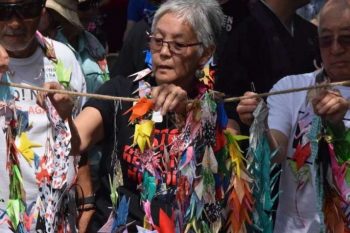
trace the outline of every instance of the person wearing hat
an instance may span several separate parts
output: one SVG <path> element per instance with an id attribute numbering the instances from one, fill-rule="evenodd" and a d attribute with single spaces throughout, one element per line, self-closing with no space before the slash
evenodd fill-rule
<path id="1" fill-rule="evenodd" d="M 109 79 L 109 73 L 106 58 L 106 51 L 98 40 L 90 33 L 85 30 L 79 18 L 78 11 L 78 0 L 46 0 L 46 12 L 42 20 L 40 30 L 43 34 L 53 38 L 67 45 L 71 48 L 81 65 L 87 84 L 87 92 L 92 93 L 96 91 L 103 83 Z"/>
<path id="2" fill-rule="evenodd" d="M 88 93 L 94 93 L 105 81 L 109 80 L 109 72 L 106 59 L 106 51 L 98 40 L 92 34 L 85 30 L 79 18 L 78 11 L 79 0 L 46 0 L 46 11 L 41 21 L 41 25 L 40 29 L 42 33 L 63 43 L 70 47 L 80 64 L 85 77 Z M 80 232 L 85 232 L 87 226 L 84 222 L 88 222 L 94 210 L 94 192 L 93 188 L 85 183 L 81 194 L 78 189 L 78 195 L 84 198 L 78 200 L 78 207 L 81 217 L 78 227 Z M 79 173 L 86 174 L 86 172 L 80 172 L 90 166 L 89 172 L 93 180 L 97 176 L 101 154 L 97 145 L 87 152 L 88 156 L 82 156 L 80 163 Z M 82 175 L 78 175 L 78 185 Z M 85 180 L 90 180 L 90 175 Z"/>

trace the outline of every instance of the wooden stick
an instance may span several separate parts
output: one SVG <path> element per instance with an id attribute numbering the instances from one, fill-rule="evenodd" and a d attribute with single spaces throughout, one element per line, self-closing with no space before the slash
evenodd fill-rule
<path id="1" fill-rule="evenodd" d="M 69 95 L 74 96 L 86 97 L 99 99 L 104 100 L 121 101 L 132 102 L 136 102 L 140 99 L 125 97 L 118 97 L 105 95 L 88 93 L 82 93 L 60 89 L 47 89 L 30 85 L 25 84 L 11 83 L 4 82 L 0 82 L 0 85 L 13 87 L 27 89 L 43 92 L 52 93 L 65 94 Z"/>
<path id="2" fill-rule="evenodd" d="M 75 96 L 94 98 L 104 100 L 121 101 L 132 102 L 136 102 L 140 99 L 136 98 L 124 97 L 119 97 L 106 95 L 87 93 L 82 93 L 71 91 L 60 89 L 47 89 L 39 87 L 23 84 L 14 83 L 0 82 L 0 85 L 13 87 L 33 90 L 43 92 L 52 93 L 65 94 Z M 350 79 L 349 81 L 335 82 L 331 83 L 319 84 L 311 86 L 298 88 L 288 89 L 279 91 L 262 93 L 261 94 L 257 94 L 250 96 L 244 96 L 228 98 L 224 99 L 224 102 L 228 103 L 229 102 L 238 102 L 245 99 L 260 98 L 275 95 L 286 94 L 290 93 L 303 91 L 308 90 L 323 88 L 338 86 L 350 86 Z M 191 100 L 188 101 L 191 102 Z"/>
<path id="3" fill-rule="evenodd" d="M 260 98 L 261 98 L 274 95 L 286 94 L 290 93 L 303 91 L 308 90 L 323 88 L 338 86 L 350 86 L 350 80 L 348 81 L 336 82 L 323 84 L 319 84 L 311 86 L 298 88 L 288 89 L 279 91 L 269 92 L 258 94 L 250 96 L 244 96 L 228 98 L 224 99 L 224 102 L 228 103 L 229 102 L 238 102 L 245 99 Z"/>

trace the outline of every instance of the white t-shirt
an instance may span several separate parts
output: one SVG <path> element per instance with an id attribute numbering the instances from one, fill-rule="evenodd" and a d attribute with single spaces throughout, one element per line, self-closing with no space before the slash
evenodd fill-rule
<path id="1" fill-rule="evenodd" d="M 27 137 L 35 146 L 28 149 L 33 151 L 40 159 L 45 151 L 45 146 L 48 136 L 52 140 L 51 136 L 52 130 L 45 111 L 36 104 L 36 91 L 32 91 L 28 89 L 15 88 L 15 96 L 17 100 L 15 104 L 17 108 L 24 112 L 28 112 L 28 119 L 30 128 L 26 133 Z M 9 79 L 14 83 L 28 84 L 35 86 L 42 86 L 44 82 L 53 81 L 57 81 L 54 68 L 52 62 L 45 55 L 42 49 L 39 47 L 31 57 L 20 59 L 10 58 L 9 68 L 10 72 Z M 70 69 L 72 73 L 71 77 L 70 88 L 79 92 L 86 92 L 85 80 L 78 62 L 70 49 L 59 42 L 53 41 L 53 44 L 57 59 L 63 62 L 65 68 Z M 36 170 L 34 161 L 28 162 L 20 152 L 18 155 L 23 181 L 25 193 L 26 194 L 25 201 L 28 206 L 37 200 L 39 191 L 36 179 Z M 0 188 L 0 200 L 1 198 L 0 207 L 2 210 L 6 210 L 7 202 L 9 195 L 9 172 L 6 168 L 6 141 L 4 131 L 0 130 Z M 70 167 L 67 180 L 71 184 L 75 174 L 74 167 L 74 158 L 71 156 Z M 0 233 L 13 232 L 8 229 L 8 224 L 5 222 L 0 225 Z M 5 119 L 4 115 L 0 115 L 0 125 L 3 130 Z M 16 146 L 19 147 L 22 142 L 18 136 L 16 139 Z M 80 98 L 77 102 L 80 108 L 83 103 L 84 99 Z M 35 221 L 31 228 L 31 233 L 35 228 Z"/>
<path id="2" fill-rule="evenodd" d="M 315 185 L 315 181 L 316 173 L 315 168 L 309 159 L 306 164 L 310 169 L 310 179 L 303 187 L 298 189 L 298 183 L 291 167 L 290 163 L 296 148 L 296 142 L 303 144 L 307 143 L 306 135 L 300 134 L 301 127 L 305 122 L 309 122 L 314 114 L 310 105 L 307 105 L 307 91 L 303 91 L 286 94 L 271 96 L 267 99 L 269 110 L 268 123 L 270 128 L 282 132 L 289 140 L 287 152 L 287 160 L 282 163 L 282 172 L 279 186 L 281 193 L 279 197 L 279 205 L 277 210 L 277 214 L 274 233 L 320 233 L 320 219 L 316 204 L 317 199 Z M 316 76 L 318 73 L 317 71 L 312 73 L 285 77 L 275 84 L 271 91 L 276 91 L 294 88 L 305 87 L 314 85 Z M 345 98 L 350 97 L 350 88 L 341 86 L 337 88 Z M 346 127 L 350 127 L 350 117 L 350 112 L 348 111 L 344 120 Z M 303 129 L 311 126 L 308 125 Z"/>

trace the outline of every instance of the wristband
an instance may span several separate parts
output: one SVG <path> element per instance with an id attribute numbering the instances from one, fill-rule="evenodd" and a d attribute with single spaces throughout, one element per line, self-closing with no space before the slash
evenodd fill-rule
<path id="1" fill-rule="evenodd" d="M 91 195 L 93 196 L 83 197 L 85 198 L 79 198 L 78 200 L 78 204 L 77 202 L 78 206 L 79 206 L 91 204 L 91 205 L 95 205 L 95 195 Z"/>

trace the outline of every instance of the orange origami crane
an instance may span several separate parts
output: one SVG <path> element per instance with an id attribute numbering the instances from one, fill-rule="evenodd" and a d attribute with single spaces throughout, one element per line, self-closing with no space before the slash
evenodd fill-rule
<path id="1" fill-rule="evenodd" d="M 144 97 L 145 98 L 142 98 L 132 107 L 125 112 L 124 115 L 132 111 L 131 115 L 129 119 L 130 122 L 134 122 L 137 119 L 141 118 L 146 114 L 152 109 L 154 104 L 153 104 L 152 100 L 148 99 Z"/>

